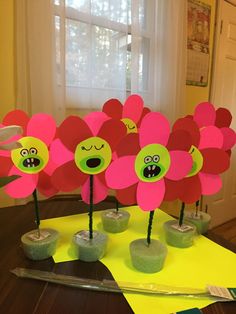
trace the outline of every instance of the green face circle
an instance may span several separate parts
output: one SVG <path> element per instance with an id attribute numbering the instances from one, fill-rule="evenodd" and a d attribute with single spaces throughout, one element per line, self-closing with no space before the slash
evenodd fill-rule
<path id="1" fill-rule="evenodd" d="M 125 124 L 125 125 L 127 129 L 127 134 L 132 133 L 137 133 L 138 131 L 136 124 L 130 119 L 128 118 L 124 118 L 120 120 Z"/>
<path id="2" fill-rule="evenodd" d="M 155 182 L 159 180 L 164 177 L 168 170 L 170 166 L 170 156 L 168 151 L 165 147 L 160 144 L 151 144 L 144 147 L 138 154 L 135 161 L 135 171 L 140 180 L 144 182 Z"/>
<path id="3" fill-rule="evenodd" d="M 198 149 L 198 148 L 193 145 L 192 145 L 189 151 L 189 152 L 191 155 L 193 160 L 193 164 L 192 168 L 190 172 L 187 176 L 188 177 L 190 177 L 196 175 L 201 169 L 203 165 L 203 158 L 201 153 Z"/>
<path id="4" fill-rule="evenodd" d="M 48 162 L 49 158 L 49 154 L 48 149 L 45 143 L 38 139 L 33 137 L 24 137 L 18 140 L 18 141 L 22 146 L 23 147 L 12 150 L 11 155 L 12 160 L 15 166 L 21 171 L 25 173 L 31 174 L 35 174 L 39 172 L 44 169 Z"/>
<path id="5" fill-rule="evenodd" d="M 77 166 L 83 173 L 90 174 L 97 174 L 103 172 L 107 168 L 110 163 L 112 156 L 112 152 L 109 144 L 103 139 L 99 137 L 91 137 L 79 143 L 76 148 L 75 153 L 75 162 Z"/>

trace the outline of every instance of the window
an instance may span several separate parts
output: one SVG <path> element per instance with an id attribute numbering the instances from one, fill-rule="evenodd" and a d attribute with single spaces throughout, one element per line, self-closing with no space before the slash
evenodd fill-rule
<path id="1" fill-rule="evenodd" d="M 54 0 L 56 49 L 57 83 L 66 85 L 66 107 L 71 108 L 99 108 L 109 98 L 119 98 L 122 102 L 131 92 L 141 94 L 147 101 L 153 89 L 152 82 L 153 73 L 150 66 L 150 62 L 153 55 L 154 41 L 152 37 L 154 33 L 154 16 L 155 0 L 150 0 Z"/>

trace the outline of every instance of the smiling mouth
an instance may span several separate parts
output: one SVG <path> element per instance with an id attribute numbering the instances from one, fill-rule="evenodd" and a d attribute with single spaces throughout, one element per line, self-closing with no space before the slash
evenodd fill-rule
<path id="1" fill-rule="evenodd" d="M 36 167 L 40 164 L 40 160 L 38 158 L 34 158 L 30 157 L 32 158 L 28 158 L 23 161 L 23 166 L 27 168 L 31 168 Z"/>
<path id="2" fill-rule="evenodd" d="M 143 175 L 145 178 L 149 178 L 158 176 L 161 171 L 161 168 L 159 166 L 155 165 L 150 165 L 146 167 L 145 167 L 143 171 Z"/>
<path id="3" fill-rule="evenodd" d="M 98 158 L 91 158 L 86 161 L 86 165 L 90 168 L 94 168 L 98 167 L 101 163 L 101 160 Z"/>

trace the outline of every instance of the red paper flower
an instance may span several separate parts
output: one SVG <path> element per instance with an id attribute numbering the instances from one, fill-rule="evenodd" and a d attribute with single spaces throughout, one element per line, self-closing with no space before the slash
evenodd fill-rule
<path id="1" fill-rule="evenodd" d="M 106 169 L 111 162 L 112 156 L 117 144 L 126 133 L 126 129 L 123 123 L 117 120 L 113 119 L 108 120 L 104 113 L 99 113 L 95 112 L 87 116 L 84 120 L 76 116 L 70 116 L 63 121 L 58 130 L 58 140 L 52 145 L 51 150 L 53 156 L 53 160 L 59 165 L 52 176 L 52 182 L 60 191 L 71 191 L 82 186 L 81 194 L 82 198 L 86 203 L 90 202 L 89 198 L 90 194 L 89 179 L 90 175 L 94 175 L 93 202 L 98 203 L 107 197 L 108 188 L 105 184 L 104 174 Z"/>
<path id="2" fill-rule="evenodd" d="M 123 106 L 121 103 L 118 99 L 109 99 L 103 106 L 103 107 L 102 111 L 112 118 L 121 120 L 126 126 L 127 128 L 127 133 L 137 133 L 139 127 L 143 117 L 148 113 L 151 111 L 148 108 L 143 106 L 143 101 L 141 97 L 138 95 L 134 94 L 130 96 L 129 96 Z"/>
<path id="3" fill-rule="evenodd" d="M 229 165 L 229 155 L 221 148 L 223 147 L 224 139 L 222 132 L 215 126 L 210 125 L 199 129 L 199 126 L 190 118 L 181 118 L 176 121 L 173 127 L 173 131 L 180 130 L 188 131 L 192 139 L 192 146 L 190 150 L 193 160 L 193 167 L 187 177 L 177 182 L 174 182 L 170 180 L 167 181 L 167 187 L 165 197 L 165 201 L 171 201 L 178 198 L 185 203 L 193 203 L 200 199 L 201 195 L 211 195 L 217 193 L 220 189 L 222 185 L 222 182 L 219 174 L 228 169 Z"/>
<path id="4" fill-rule="evenodd" d="M 50 177 L 51 173 L 54 169 L 54 165 L 50 161 L 48 148 L 54 137 L 56 132 L 56 124 L 52 117 L 46 114 L 36 114 L 31 118 L 24 112 L 20 110 L 16 110 L 7 114 L 3 120 L 3 125 L 20 125 L 23 130 L 23 134 L 17 141 L 23 146 L 6 153 L 0 152 L 0 161 L 1 167 L 0 172 L 0 176 L 5 175 L 18 175 L 21 177 L 5 186 L 5 192 L 13 198 L 23 198 L 31 195 L 36 188 L 45 196 L 49 196 L 54 195 L 57 191 L 50 183 Z"/>
<path id="5" fill-rule="evenodd" d="M 120 202 L 124 204 L 131 204 L 135 202 L 145 211 L 150 211 L 156 209 L 162 202 L 165 192 L 165 186 L 166 178 L 174 180 L 180 180 L 189 172 L 192 166 L 192 159 L 190 154 L 183 150 L 189 150 L 191 144 L 187 133 L 183 131 L 178 131 L 174 133 L 170 134 L 170 129 L 168 120 L 162 114 L 153 112 L 147 114 L 143 119 L 139 130 L 139 134 L 129 134 L 121 141 L 117 150 L 118 158 L 112 162 L 106 172 L 106 179 L 108 186 L 117 190 L 117 197 Z"/>

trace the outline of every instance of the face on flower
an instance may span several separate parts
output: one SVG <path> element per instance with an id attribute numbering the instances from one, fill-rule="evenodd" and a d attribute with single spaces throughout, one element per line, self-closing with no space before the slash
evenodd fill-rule
<path id="1" fill-rule="evenodd" d="M 44 143 L 40 140 L 34 137 L 31 137 L 27 136 L 29 137 L 24 137 L 17 141 L 23 146 L 20 148 L 12 150 L 11 157 L 14 164 L 19 170 L 25 173 L 31 174 L 35 174 L 39 172 L 43 169 L 44 169 L 48 162 L 49 158 L 49 154 L 48 149 L 45 143 Z"/>
<path id="2" fill-rule="evenodd" d="M 135 171 L 140 180 L 144 182 L 155 182 L 159 180 L 165 176 L 170 166 L 170 156 L 168 150 L 163 145 L 159 144 L 150 144 L 141 149 L 136 158 L 135 163 Z"/>
<path id="3" fill-rule="evenodd" d="M 195 175 L 202 169 L 203 163 L 203 157 L 201 153 L 196 146 L 192 145 L 189 151 L 189 152 L 191 155 L 193 160 L 193 164 L 192 168 L 190 172 L 187 176 L 187 177 L 191 177 Z"/>
<path id="4" fill-rule="evenodd" d="M 110 163 L 112 156 L 112 152 L 110 146 L 107 141 L 99 137 L 91 137 L 83 141 L 78 144 L 75 151 L 75 162 L 77 166 L 83 173 L 90 174 L 97 174 L 103 172 L 107 168 Z"/>
<path id="5" fill-rule="evenodd" d="M 131 119 L 127 118 L 124 118 L 120 120 L 125 124 L 125 125 L 127 129 L 127 134 L 132 133 L 137 133 L 138 131 L 137 126 Z"/>

